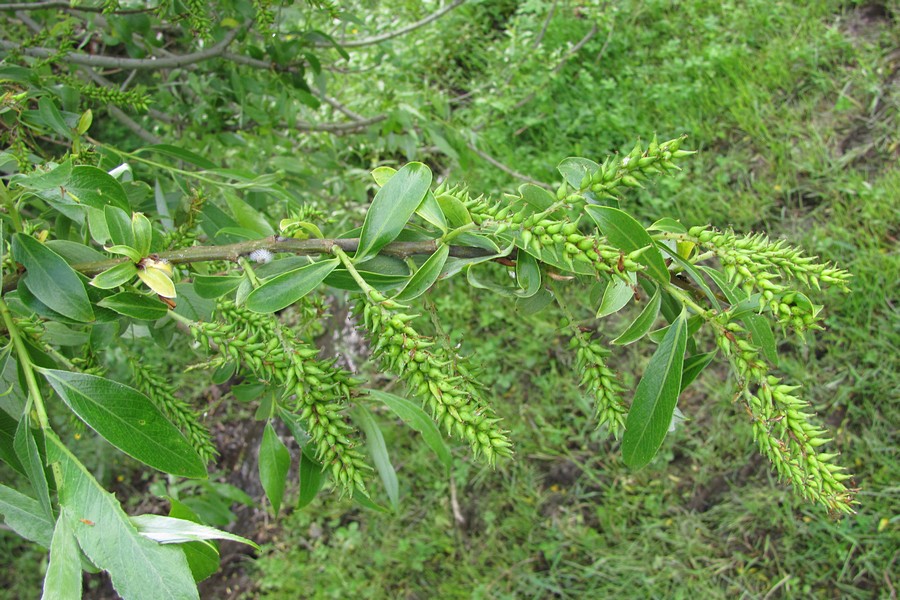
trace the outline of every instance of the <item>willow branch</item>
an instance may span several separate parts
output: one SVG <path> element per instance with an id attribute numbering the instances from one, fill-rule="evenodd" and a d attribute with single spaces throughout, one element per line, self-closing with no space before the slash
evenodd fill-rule
<path id="1" fill-rule="evenodd" d="M 210 261 L 227 261 L 236 262 L 239 258 L 257 250 L 267 250 L 273 253 L 289 253 L 297 255 L 308 255 L 331 254 L 334 247 L 339 247 L 346 252 L 355 252 L 358 248 L 359 242 L 358 238 L 300 240 L 291 238 L 268 237 L 228 245 L 208 246 L 197 246 L 158 253 L 154 257 L 172 264 L 185 264 Z M 381 249 L 380 254 L 404 259 L 414 255 L 432 254 L 437 250 L 438 240 L 427 240 L 414 242 L 392 242 Z M 126 258 L 118 258 L 70 265 L 74 270 L 90 277 L 130 260 Z M 452 246 L 449 255 L 460 258 L 475 258 L 487 256 L 492 253 L 480 248 L 464 246 Z M 21 276 L 17 274 L 11 274 L 4 278 L 2 292 L 6 293 L 15 289 Z"/>
<path id="2" fill-rule="evenodd" d="M 42 2 L 32 2 L 10 3 L 0 5 L 0 10 L 13 10 L 32 11 L 54 9 L 68 10 L 81 12 L 100 13 L 104 12 L 104 7 L 100 6 L 93 6 L 73 5 L 69 0 L 50 0 Z M 149 12 L 156 10 L 153 8 L 142 8 L 138 9 L 122 9 L 113 11 L 113 14 L 133 14 Z"/>
<path id="3" fill-rule="evenodd" d="M 403 35 L 429 24 L 443 16 L 452 10 L 463 4 L 467 0 L 456 0 L 430 15 L 405 27 L 396 30 L 372 37 L 349 41 L 344 39 L 337 42 L 341 47 L 348 48 L 362 47 L 377 44 Z M 318 41 L 313 44 L 317 47 L 327 48 L 332 46 L 331 42 Z"/>
<path id="4" fill-rule="evenodd" d="M 61 54 L 52 49 L 39 47 L 27 48 L 6 40 L 0 40 L 0 49 L 20 52 L 25 55 L 37 58 L 49 58 L 57 56 L 64 62 L 90 67 L 120 69 L 152 70 L 182 67 L 219 57 L 234 40 L 240 32 L 241 28 L 235 28 L 227 33 L 221 41 L 208 49 L 193 53 L 162 58 L 139 59 L 77 53 L 70 52 Z"/>
<path id="5" fill-rule="evenodd" d="M 295 129 L 300 131 L 321 132 L 325 132 L 337 134 L 350 133 L 356 132 L 378 123 L 387 119 L 388 115 L 382 114 L 366 119 L 360 120 L 356 120 L 346 123 L 312 123 L 298 120 L 295 125 Z"/>

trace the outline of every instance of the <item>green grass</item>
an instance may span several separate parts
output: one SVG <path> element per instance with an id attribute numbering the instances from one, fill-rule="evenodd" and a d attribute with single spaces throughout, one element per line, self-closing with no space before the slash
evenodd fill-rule
<path id="1" fill-rule="evenodd" d="M 888 598 L 897 582 L 900 402 L 900 342 L 897 283 L 900 279 L 900 174 L 896 136 L 900 103 L 896 89 L 897 6 L 882 11 L 854 3 L 696 2 L 632 2 L 609 7 L 596 37 L 554 78 L 523 65 L 502 108 L 537 90 L 528 106 L 500 117 L 477 99 L 453 117 L 455 124 L 481 125 L 478 144 L 520 171 L 550 180 L 557 160 L 574 153 L 596 158 L 631 145 L 635 135 L 672 137 L 685 131 L 700 153 L 677 178 L 661 180 L 633 198 L 631 205 L 649 221 L 664 214 L 783 237 L 855 273 L 850 296 L 819 292 L 814 300 L 826 304 L 826 328 L 806 347 L 793 338 L 782 343 L 782 372 L 796 382 L 834 433 L 834 443 L 860 486 L 858 514 L 835 522 L 778 483 L 755 451 L 745 414 L 731 402 L 725 370 L 711 367 L 679 401 L 689 421 L 668 437 L 658 460 L 636 474 L 623 467 L 617 445 L 592 429 L 592 409 L 575 388 L 571 360 L 550 316 L 520 320 L 508 305 L 460 288 L 438 293 L 433 301 L 464 349 L 475 353 L 516 443 L 517 458 L 493 471 L 473 464 L 461 448 L 452 477 L 464 523 L 455 522 L 450 482 L 410 431 L 383 418 L 404 498 L 398 515 L 379 515 L 322 497 L 309 509 L 286 517 L 280 537 L 255 565 L 262 597 L 586 598 L 591 597 L 701 598 L 768 597 Z M 552 48 L 579 40 L 591 22 L 562 10 L 549 26 L 544 44 Z M 448 71 L 457 87 L 466 72 L 474 89 L 496 74 L 492 46 L 473 51 L 462 71 Z M 477 191 L 513 185 L 498 171 L 468 163 L 460 178 L 479 183 Z M 629 349 L 611 358 L 629 389 L 647 356 Z M 523 9 L 508 22 L 522 29 L 541 26 L 543 17 Z M 455 14 L 460 40 L 478 29 L 461 21 L 473 14 Z"/>

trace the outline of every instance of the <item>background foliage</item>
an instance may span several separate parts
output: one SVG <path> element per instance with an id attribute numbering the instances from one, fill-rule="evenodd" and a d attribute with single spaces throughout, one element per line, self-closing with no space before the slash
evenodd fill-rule
<path id="1" fill-rule="evenodd" d="M 508 303 L 453 281 L 428 299 L 441 316 L 440 328 L 475 357 L 517 445 L 517 458 L 492 471 L 457 452 L 450 478 L 405 426 L 381 425 L 400 477 L 400 504 L 394 516 L 361 509 L 327 494 L 270 528 L 249 518 L 240 534 L 271 540 L 255 562 L 236 560 L 206 593 L 293 596 L 577 597 L 633 590 L 640 595 L 890 597 L 897 550 L 898 337 L 896 303 L 899 171 L 898 167 L 897 4 L 820 2 L 802 6 L 791 3 L 491 2 L 467 2 L 407 35 L 340 51 L 312 30 L 349 40 L 380 35 L 425 17 L 439 7 L 417 2 L 332 8 L 323 3 L 273 6 L 278 36 L 239 34 L 227 57 L 169 70 L 70 69 L 49 63 L 33 70 L 67 113 L 95 112 L 89 136 L 125 151 L 156 142 L 176 143 L 234 171 L 216 178 L 240 189 L 254 207 L 274 213 L 280 191 L 301 198 L 341 230 L 358 224 L 374 190 L 369 170 L 421 159 L 442 177 L 476 183 L 479 190 L 511 190 L 525 177 L 552 183 L 558 161 L 568 155 L 598 157 L 630 149 L 636 134 L 690 135 L 690 146 L 701 150 L 678 175 L 630 195 L 628 209 L 649 223 L 663 213 L 693 223 L 770 232 L 853 271 L 853 294 L 823 293 L 827 327 L 807 348 L 790 340 L 781 344 L 781 371 L 797 382 L 835 434 L 835 443 L 862 489 L 858 515 L 831 522 L 776 481 L 753 448 L 749 426 L 736 426 L 723 370 L 708 370 L 678 404 L 689 420 L 668 437 L 658 461 L 637 474 L 621 465 L 619 445 L 594 431 L 593 406 L 576 388 L 560 314 L 519 315 Z M 102 43 L 124 57 L 179 54 L 210 47 L 257 14 L 241 3 L 222 3 L 205 21 L 193 13 L 165 36 L 167 46 L 153 51 L 152 17 L 49 10 L 2 13 L 10 39 L 71 40 L 84 53 L 79 32 L 102 30 Z M 226 527 L 250 500 L 232 488 L 158 481 L 125 465 L 109 465 L 101 442 L 72 428 L 83 460 L 96 455 L 97 476 L 145 505 L 162 492 L 184 500 L 212 524 Z M 264 436 L 249 425 L 252 409 L 215 399 L 225 390 L 187 381 L 220 429 L 221 477 L 261 496 L 229 449 L 245 446 L 240 435 Z M 42 556 L 4 533 L 11 564 L 6 575 L 10 597 L 36 596 Z M 141 179 L 154 181 L 153 197 L 173 202 L 219 189 L 133 161 Z M 2 131 L 7 160 L 22 160 L 24 148 L 54 155 L 53 141 L 11 128 Z M 631 350 L 614 359 L 625 388 L 632 390 L 648 356 Z M 340 296 L 330 305 L 338 349 L 353 350 Z M 159 371 L 183 364 L 184 356 L 165 356 Z M 248 182 L 238 171 L 275 176 Z M 106 358 L 125 372 L 125 356 Z M 627 321 L 604 324 L 613 336 Z M 188 12 L 172 3 L 168 19 Z"/>

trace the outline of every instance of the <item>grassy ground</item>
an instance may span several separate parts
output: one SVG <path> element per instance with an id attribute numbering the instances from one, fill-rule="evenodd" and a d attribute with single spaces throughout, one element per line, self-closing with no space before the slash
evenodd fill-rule
<path id="1" fill-rule="evenodd" d="M 454 472 L 448 478 L 406 428 L 385 426 L 405 497 L 398 515 L 382 515 L 354 508 L 325 495 L 308 510 L 292 513 L 255 568 L 260 597 L 408 598 L 757 597 L 894 598 L 900 541 L 898 444 L 900 372 L 898 318 L 900 170 L 897 165 L 900 64 L 897 6 L 828 2 L 669 3 L 648 1 L 619 4 L 608 12 L 599 33 L 521 109 L 495 117 L 476 102 L 453 117 L 479 127 L 480 144 L 504 162 L 534 176 L 550 180 L 557 159 L 573 153 L 596 157 L 628 146 L 636 135 L 689 133 L 700 153 L 678 178 L 662 181 L 633 200 L 648 220 L 663 214 L 784 237 L 855 272 L 852 295 L 822 294 L 828 328 L 806 348 L 794 339 L 782 343 L 784 373 L 799 384 L 835 434 L 835 444 L 861 487 L 859 514 L 835 522 L 777 482 L 754 451 L 748 423 L 731 402 L 724 371 L 709 369 L 679 404 L 690 420 L 666 441 L 661 457 L 639 474 L 624 469 L 616 445 L 592 429 L 592 409 L 575 388 L 569 359 L 552 317 L 520 318 L 507 306 L 461 288 L 435 296 L 436 308 L 479 361 L 517 444 L 517 458 L 493 471 L 474 465 L 459 451 Z M 550 23 L 545 40 L 580 39 L 591 23 L 563 13 Z M 464 175 L 482 189 L 511 183 L 495 170 L 473 168 Z M 646 356 L 621 351 L 615 360 L 629 387 Z"/>

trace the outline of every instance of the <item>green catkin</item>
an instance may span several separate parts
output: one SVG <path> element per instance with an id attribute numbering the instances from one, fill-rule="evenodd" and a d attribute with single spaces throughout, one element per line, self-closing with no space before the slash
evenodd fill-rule
<path id="1" fill-rule="evenodd" d="M 767 236 L 760 234 L 738 236 L 732 231 L 720 232 L 712 228 L 694 227 L 685 235 L 673 235 L 673 239 L 691 242 L 718 258 L 729 281 L 748 294 L 760 292 L 760 309 L 768 308 L 777 322 L 785 328 L 789 327 L 800 333 L 808 329 L 821 329 L 817 319 L 819 308 L 792 287 L 784 284 L 781 280 L 797 280 L 808 286 L 819 288 L 822 284 L 833 285 L 848 293 L 851 275 L 846 271 L 825 263 L 816 263 L 816 257 L 807 256 L 800 250 L 781 241 L 772 242 Z"/>
<path id="2" fill-rule="evenodd" d="M 598 342 L 589 340 L 581 331 L 576 329 L 570 341 L 570 348 L 576 350 L 576 368 L 581 375 L 580 386 L 589 392 L 594 397 L 596 409 L 597 427 L 606 426 L 610 434 L 617 439 L 624 428 L 628 410 L 621 397 L 622 388 L 619 384 L 615 373 L 606 366 L 604 358 L 611 353 Z"/>
<path id="3" fill-rule="evenodd" d="M 365 463 L 363 454 L 357 450 L 356 431 L 343 414 L 350 400 L 354 397 L 359 381 L 352 378 L 350 373 L 336 366 L 334 360 L 317 360 L 318 349 L 296 338 L 291 330 L 282 326 L 273 316 L 255 313 L 221 298 L 217 304 L 217 313 L 221 321 L 192 323 L 191 330 L 196 339 L 209 348 L 215 346 L 223 361 L 235 360 L 261 380 L 285 389 L 281 404 L 302 420 L 316 449 L 316 457 L 333 476 L 336 483 L 351 495 L 356 489 L 366 495 L 364 475 L 372 468 Z"/>
<path id="4" fill-rule="evenodd" d="M 199 421 L 199 415 L 185 402 L 178 398 L 174 394 L 175 389 L 161 376 L 132 356 L 128 361 L 133 375 L 133 380 L 137 389 L 149 398 L 165 417 L 183 432 L 188 440 L 204 461 L 208 462 L 214 460 L 218 453 L 208 429 Z"/>
<path id="5" fill-rule="evenodd" d="M 468 442 L 476 456 L 481 455 L 492 465 L 498 457 L 512 456 L 512 445 L 505 430 L 499 427 L 500 420 L 483 398 L 475 384 L 463 374 L 461 367 L 464 359 L 451 350 L 418 333 L 411 324 L 416 316 L 398 312 L 401 307 L 373 290 L 357 306 L 370 337 L 374 353 L 380 360 L 383 369 L 396 375 L 405 383 L 409 392 L 427 406 L 437 424 L 449 434 Z"/>
<path id="6" fill-rule="evenodd" d="M 770 460 L 781 478 L 789 481 L 797 492 L 805 498 L 822 504 L 835 513 L 854 513 L 854 490 L 847 488 L 844 482 L 852 477 L 839 465 L 832 462 L 837 455 L 820 452 L 819 448 L 830 440 L 827 431 L 811 422 L 813 415 L 806 411 L 809 404 L 791 393 L 798 387 L 784 384 L 780 378 L 770 374 L 766 362 L 759 357 L 759 350 L 749 343 L 747 333 L 738 323 L 729 322 L 717 331 L 716 340 L 718 346 L 731 361 L 739 378 L 738 398 L 742 400 L 751 418 L 754 437 L 761 453 Z"/>

